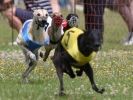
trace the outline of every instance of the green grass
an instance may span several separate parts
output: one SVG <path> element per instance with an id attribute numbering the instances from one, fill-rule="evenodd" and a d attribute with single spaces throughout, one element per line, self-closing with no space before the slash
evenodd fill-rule
<path id="1" fill-rule="evenodd" d="M 44 64 L 42 60 L 39 60 L 38 66 L 36 68 L 31 74 L 29 78 L 31 82 L 28 84 L 22 84 L 21 81 L 21 74 L 24 72 L 25 68 L 24 60 L 22 54 L 17 46 L 12 46 L 7 44 L 12 41 L 11 40 L 11 35 L 12 31 L 9 27 L 6 20 L 4 20 L 0 15 L 0 44 L 1 42 L 0 49 L 0 100 L 133 100 L 133 61 L 133 53 L 132 51 L 133 47 L 131 46 L 123 46 L 122 42 L 125 37 L 127 32 L 127 28 L 121 17 L 116 13 L 113 13 L 107 10 L 106 11 L 104 18 L 105 16 L 105 22 L 104 41 L 102 49 L 99 52 L 96 57 L 91 63 L 93 67 L 95 79 L 98 86 L 99 87 L 104 87 L 106 91 L 102 95 L 97 93 L 91 89 L 91 86 L 89 81 L 85 74 L 83 74 L 83 77 L 78 77 L 74 79 L 70 79 L 68 75 L 64 75 L 64 81 L 65 91 L 67 95 L 63 97 L 61 97 L 57 96 L 58 92 L 58 88 L 59 84 L 58 79 L 56 75 L 55 69 L 50 59 L 46 62 Z M 80 22 L 80 27 L 84 29 L 84 22 L 83 16 L 81 12 L 78 12 L 79 17 L 81 21 Z M 64 10 L 62 15 L 66 16 L 67 14 Z M 14 31 L 15 36 L 18 34 Z"/>

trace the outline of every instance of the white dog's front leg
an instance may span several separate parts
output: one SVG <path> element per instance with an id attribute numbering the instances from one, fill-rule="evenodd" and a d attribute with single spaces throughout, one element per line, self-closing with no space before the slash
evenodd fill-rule
<path id="1" fill-rule="evenodd" d="M 36 54 L 34 54 L 23 45 L 19 45 L 22 50 L 26 53 L 26 55 L 30 57 L 30 59 L 32 59 L 34 61 L 38 60 L 37 59 L 35 55 Z"/>
<path id="2" fill-rule="evenodd" d="M 33 61 L 36 61 L 37 59 L 35 55 L 36 54 L 34 54 L 30 51 L 28 51 L 27 54 Z"/>

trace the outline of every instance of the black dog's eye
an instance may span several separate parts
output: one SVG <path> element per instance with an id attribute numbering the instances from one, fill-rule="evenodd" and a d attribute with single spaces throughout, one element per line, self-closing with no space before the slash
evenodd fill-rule
<path id="1" fill-rule="evenodd" d="M 40 13 L 38 13 L 37 16 L 40 16 Z"/>

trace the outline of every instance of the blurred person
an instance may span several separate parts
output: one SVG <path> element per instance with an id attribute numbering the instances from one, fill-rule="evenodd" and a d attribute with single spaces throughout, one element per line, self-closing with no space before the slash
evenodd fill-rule
<path id="1" fill-rule="evenodd" d="M 49 0 L 51 1 L 51 5 L 53 13 L 56 12 L 58 13 L 62 11 L 60 11 L 60 7 L 58 1 L 59 0 Z"/>
<path id="2" fill-rule="evenodd" d="M 90 29 L 98 29 L 99 32 L 103 33 L 104 29 L 104 25 L 103 20 L 104 11 L 105 7 L 111 10 L 112 11 L 118 12 L 121 16 L 126 24 L 128 28 L 128 36 L 126 40 L 124 41 L 124 45 L 133 45 L 133 16 L 132 18 L 133 14 L 133 0 L 84 0 L 84 6 L 85 22 L 85 28 L 89 30 Z M 101 37 L 103 41 L 103 34 Z"/>
<path id="3" fill-rule="evenodd" d="M 74 1 L 76 0 L 59 0 L 59 3 L 60 7 L 64 8 L 67 7 L 70 11 L 71 13 L 74 12 Z"/>
<path id="4" fill-rule="evenodd" d="M 18 32 L 20 28 L 21 28 L 22 24 L 21 20 L 16 16 L 15 15 L 16 7 L 15 9 L 14 2 L 11 0 L 1 0 L 0 5 L 0 10 L 3 15 L 8 19 L 9 25 L 13 28 L 15 28 Z"/>
<path id="5" fill-rule="evenodd" d="M 9 23 L 9 25 L 13 28 L 17 30 L 18 33 L 19 31 L 22 26 L 22 25 L 26 20 L 34 18 L 33 17 L 33 11 L 36 9 L 42 8 L 47 10 L 49 14 L 52 14 L 54 12 L 60 12 L 60 9 L 58 5 L 57 0 L 23 0 L 25 5 L 25 8 L 27 9 L 18 8 L 15 6 L 13 0 L 1 0 L 0 2 L 0 6 L 2 14 L 8 19 Z"/>
<path id="6" fill-rule="evenodd" d="M 16 5 L 20 4 L 23 0 L 14 0 L 14 4 Z"/>

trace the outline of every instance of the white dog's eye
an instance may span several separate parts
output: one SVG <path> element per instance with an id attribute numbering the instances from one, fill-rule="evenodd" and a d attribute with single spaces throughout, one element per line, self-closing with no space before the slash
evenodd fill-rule
<path id="1" fill-rule="evenodd" d="M 37 16 L 40 16 L 40 13 L 38 13 Z"/>
<path id="2" fill-rule="evenodd" d="M 49 14 L 46 14 L 46 18 L 48 15 Z"/>

